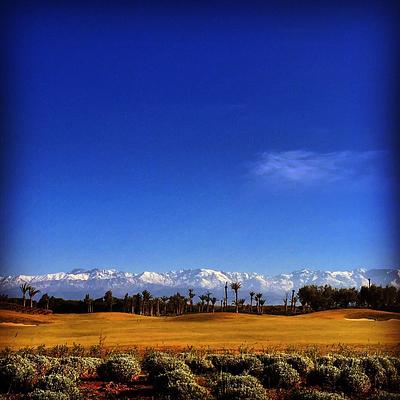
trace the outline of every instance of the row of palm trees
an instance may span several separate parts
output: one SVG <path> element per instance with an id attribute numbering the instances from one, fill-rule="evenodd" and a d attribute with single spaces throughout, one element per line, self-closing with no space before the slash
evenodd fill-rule
<path id="1" fill-rule="evenodd" d="M 125 312 L 134 313 L 142 315 L 156 316 L 172 314 L 179 315 L 189 312 L 196 312 L 214 313 L 217 305 L 218 299 L 212 295 L 209 291 L 204 294 L 198 296 L 199 300 L 195 305 L 194 300 L 196 295 L 193 289 L 189 287 L 187 296 L 182 296 L 179 292 L 171 296 L 154 297 L 147 289 L 131 296 L 127 293 L 123 299 L 122 307 Z M 241 288 L 241 282 L 234 282 L 229 285 L 234 294 L 233 304 L 236 312 L 248 310 L 252 314 L 255 306 L 257 314 L 262 314 L 265 303 L 262 293 L 250 292 L 250 306 L 245 306 L 246 300 L 243 298 L 239 298 L 239 291 Z M 108 290 L 103 297 L 103 301 L 107 306 L 109 311 L 113 312 L 113 306 L 119 301 L 119 309 L 121 306 L 121 300 L 116 299 L 113 295 L 111 290 Z M 229 311 L 228 304 L 228 283 L 225 284 L 225 294 L 224 298 L 220 300 L 220 311 Z M 94 301 L 87 293 L 84 300 L 88 313 L 93 313 Z"/>
<path id="2" fill-rule="evenodd" d="M 143 315 L 155 316 L 171 314 L 180 315 L 187 312 L 199 312 L 214 313 L 218 300 L 212 293 L 208 291 L 204 294 L 198 296 L 199 300 L 196 305 L 194 302 L 196 295 L 191 287 L 186 298 L 179 293 L 169 296 L 153 297 L 147 289 L 131 296 L 126 294 L 123 300 L 123 311 Z M 229 287 L 234 293 L 234 299 L 232 303 L 235 308 L 236 313 L 246 310 L 246 300 L 243 298 L 239 298 L 239 291 L 242 286 L 240 282 L 232 282 Z M 254 312 L 254 303 L 257 314 L 262 314 L 265 301 L 262 293 L 256 293 L 250 290 L 250 304 L 247 309 L 250 314 Z M 22 294 L 23 307 L 26 307 L 26 296 L 29 295 L 30 303 L 30 307 L 33 307 L 33 297 L 41 291 L 26 283 L 20 286 Z M 108 306 L 109 311 L 113 312 L 113 307 L 117 300 L 113 295 L 111 290 L 107 290 L 103 298 L 104 303 Z M 225 312 L 230 310 L 228 304 L 228 283 L 226 282 L 224 290 L 224 298 L 220 300 L 220 310 Z M 84 300 L 88 314 L 94 312 L 94 300 L 86 293 Z M 46 292 L 40 301 L 43 301 L 47 310 L 49 307 L 49 297 Z"/>
<path id="3" fill-rule="evenodd" d="M 30 300 L 30 307 L 33 308 L 33 298 L 36 294 L 40 293 L 40 290 L 38 290 L 32 286 L 27 283 L 25 283 L 19 287 L 22 293 L 23 306 L 26 307 L 26 296 L 28 293 Z M 46 302 L 46 297 L 47 295 L 47 300 L 46 305 L 47 303 L 47 310 L 48 308 L 48 300 L 49 298 L 47 294 L 43 296 Z"/>

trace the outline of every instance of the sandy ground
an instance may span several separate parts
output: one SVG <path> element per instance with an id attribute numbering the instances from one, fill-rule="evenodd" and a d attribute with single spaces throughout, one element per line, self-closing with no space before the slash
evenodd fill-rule
<path id="1" fill-rule="evenodd" d="M 133 347 L 144 349 L 149 347 L 166 348 L 181 348 L 192 347 L 210 349 L 237 349 L 242 346 L 249 349 L 284 348 L 294 346 L 303 347 L 316 346 L 320 348 L 342 345 L 347 345 L 356 348 L 392 349 L 400 344 L 400 314 L 361 309 L 327 311 L 289 317 L 284 316 L 237 314 L 231 313 L 193 314 L 176 317 L 147 317 L 123 313 L 65 314 L 41 315 L 27 315 L 9 311 L 0 311 L 0 347 L 8 346 L 15 348 L 44 344 L 48 346 L 77 343 L 87 346 L 98 344 L 100 340 L 108 347 L 122 348 Z"/>

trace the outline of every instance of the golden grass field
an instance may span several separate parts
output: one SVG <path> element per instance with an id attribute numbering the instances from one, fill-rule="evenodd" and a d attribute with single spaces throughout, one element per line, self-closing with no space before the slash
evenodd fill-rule
<path id="1" fill-rule="evenodd" d="M 175 317 L 146 317 L 123 313 L 68 314 L 40 315 L 30 315 L 4 310 L 0 311 L 0 347 L 9 346 L 14 349 L 29 346 L 65 344 L 71 345 L 75 342 L 87 346 L 98 344 L 100 335 L 104 338 L 104 346 L 122 348 L 135 346 L 140 350 L 148 347 L 171 348 L 184 348 L 190 346 L 197 348 L 228 349 L 236 349 L 243 347 L 259 350 L 269 348 L 303 347 L 316 346 L 322 350 L 337 345 L 347 345 L 353 348 L 386 349 L 396 349 L 400 342 L 400 314 L 361 309 L 327 311 L 295 316 L 284 316 L 236 314 L 194 314 Z"/>

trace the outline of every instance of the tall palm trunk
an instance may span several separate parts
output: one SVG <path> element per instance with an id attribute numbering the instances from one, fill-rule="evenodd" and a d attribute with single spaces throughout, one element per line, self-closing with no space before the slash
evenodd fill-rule
<path id="1" fill-rule="evenodd" d="M 228 287 L 228 283 L 226 282 L 224 290 L 225 290 L 224 306 L 224 311 L 227 311 L 228 299 L 227 291 Z"/>
<path id="2" fill-rule="evenodd" d="M 239 290 L 235 289 L 235 301 L 236 309 L 236 313 L 239 313 L 239 309 L 238 298 L 238 291 Z"/>

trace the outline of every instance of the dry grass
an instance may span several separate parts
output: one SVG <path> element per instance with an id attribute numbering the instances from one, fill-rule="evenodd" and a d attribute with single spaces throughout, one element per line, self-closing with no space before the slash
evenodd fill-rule
<path id="1" fill-rule="evenodd" d="M 314 345 L 322 349 L 340 344 L 349 346 L 353 348 L 394 349 L 400 341 L 400 314 L 359 309 L 327 311 L 294 317 L 265 315 L 261 316 L 238 314 L 195 314 L 176 317 L 145 317 L 122 313 L 67 314 L 43 315 L 25 315 L 10 311 L 0 311 L 0 321 L 31 324 L 39 324 L 35 326 L 6 326 L 0 323 L 0 347 L 10 346 L 15 349 L 28 346 L 66 344 L 71 346 L 74 342 L 87 346 L 98 344 L 100 335 L 105 339 L 104 346 L 121 348 L 135 346 L 141 349 L 148 347 L 171 348 L 181 348 L 192 346 L 197 348 L 234 349 L 241 347 L 257 350 L 268 348 L 307 347 Z"/>

